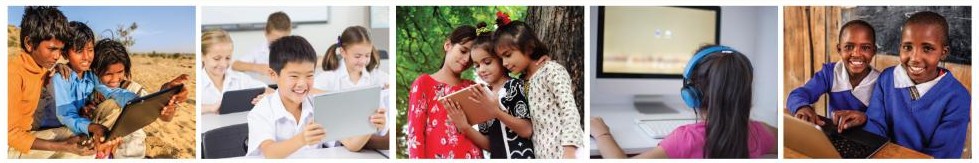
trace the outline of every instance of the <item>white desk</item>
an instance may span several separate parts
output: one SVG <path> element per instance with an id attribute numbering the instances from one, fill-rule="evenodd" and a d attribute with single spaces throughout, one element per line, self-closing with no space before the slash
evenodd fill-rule
<path id="1" fill-rule="evenodd" d="M 247 116 L 249 112 L 240 112 L 236 113 L 219 115 L 217 114 L 202 114 L 200 120 L 202 123 L 202 133 L 215 129 L 228 126 L 247 123 Z"/>
<path id="2" fill-rule="evenodd" d="M 641 117 L 645 119 L 656 118 L 665 118 L 688 117 L 695 116 L 692 111 L 681 109 L 686 108 L 680 99 L 676 97 L 676 101 L 665 104 L 678 112 L 670 114 L 644 115 L 638 112 L 633 103 L 623 104 L 591 104 L 591 116 L 598 117 L 602 117 L 608 127 L 613 137 L 626 154 L 638 154 L 642 152 L 650 150 L 657 146 L 661 139 L 654 139 L 646 134 L 636 123 L 636 119 Z M 590 155 L 595 156 L 600 155 L 598 149 L 597 144 L 594 139 L 589 139 Z"/>
<path id="3" fill-rule="evenodd" d="M 334 148 L 322 148 L 305 150 L 301 150 L 294 153 L 286 158 L 291 159 L 299 159 L 320 158 L 343 159 L 389 159 L 384 155 L 378 152 L 380 151 L 367 149 L 357 152 L 352 152 L 342 147 L 336 147 Z M 240 159 L 261 159 L 264 157 L 258 156 L 245 156 L 241 157 L 234 157 Z"/>

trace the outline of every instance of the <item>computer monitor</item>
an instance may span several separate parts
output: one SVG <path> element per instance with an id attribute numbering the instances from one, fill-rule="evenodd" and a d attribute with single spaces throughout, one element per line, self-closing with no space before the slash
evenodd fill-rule
<path id="1" fill-rule="evenodd" d="M 598 12 L 597 43 L 597 78 L 655 78 L 678 79 L 682 78 L 682 73 L 693 53 L 701 46 L 713 44 L 718 44 L 720 35 L 720 7 L 714 6 L 683 7 L 649 6 L 635 7 L 631 6 L 600 6 Z"/>

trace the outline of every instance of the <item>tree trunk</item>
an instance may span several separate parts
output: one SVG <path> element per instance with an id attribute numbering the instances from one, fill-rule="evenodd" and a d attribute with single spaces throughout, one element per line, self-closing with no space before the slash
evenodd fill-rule
<path id="1" fill-rule="evenodd" d="M 581 119 L 580 123 L 584 126 L 584 78 L 585 78 L 584 67 L 584 7 L 578 6 L 558 6 L 554 7 L 548 6 L 544 7 L 538 6 L 528 7 L 525 20 L 541 40 L 549 49 L 551 59 L 563 65 L 567 69 L 572 80 L 574 97 Z"/>

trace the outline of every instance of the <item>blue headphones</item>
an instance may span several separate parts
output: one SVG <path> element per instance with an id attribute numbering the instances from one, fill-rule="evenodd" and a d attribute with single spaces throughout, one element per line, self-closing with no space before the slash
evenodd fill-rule
<path id="1" fill-rule="evenodd" d="M 681 96 L 687 106 L 693 109 L 701 108 L 702 93 L 694 87 L 691 79 L 690 79 L 696 66 L 705 58 L 709 55 L 719 52 L 724 53 L 735 53 L 736 51 L 726 46 L 714 45 L 716 46 L 711 46 L 695 53 L 688 63 L 683 74 L 683 86 L 681 89 Z"/>

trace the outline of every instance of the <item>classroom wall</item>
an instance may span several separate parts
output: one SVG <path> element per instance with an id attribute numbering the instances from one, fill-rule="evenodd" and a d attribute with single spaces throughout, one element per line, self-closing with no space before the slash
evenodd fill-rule
<path id="1" fill-rule="evenodd" d="M 751 61 L 754 68 L 755 80 L 753 84 L 754 90 L 752 118 L 776 126 L 778 114 L 776 84 L 777 86 L 777 52 L 778 46 L 777 41 L 777 7 L 737 7 L 723 6 L 721 10 L 721 38 L 720 43 L 736 49 L 745 54 Z M 682 85 L 680 79 L 596 79 L 595 70 L 593 66 L 589 71 L 590 92 L 591 104 L 613 104 L 632 103 L 633 96 L 637 94 L 679 95 L 679 91 Z M 591 7 L 590 32 L 590 40 L 589 65 L 596 65 L 597 54 L 596 47 L 597 19 L 598 7 Z M 590 108 L 594 111 L 602 108 Z"/>
<path id="2" fill-rule="evenodd" d="M 295 26 L 292 31 L 292 35 L 300 35 L 307 39 L 314 48 L 318 56 L 322 57 L 330 46 L 336 42 L 337 38 L 344 29 L 348 27 L 357 25 L 366 27 L 370 29 L 370 14 L 369 7 L 329 7 L 330 17 L 328 23 L 322 24 L 303 24 Z M 236 31 L 230 32 L 235 45 L 235 49 L 233 57 L 253 53 L 261 46 L 266 46 L 267 44 L 263 30 L 255 31 Z M 379 49 L 386 50 L 390 49 L 389 46 L 390 34 L 380 32 L 390 32 L 386 27 L 381 29 L 371 29 L 372 35 L 372 40 Z M 386 59 L 380 68 L 387 71 L 389 65 Z M 302 13 L 286 13 L 292 15 Z"/>

